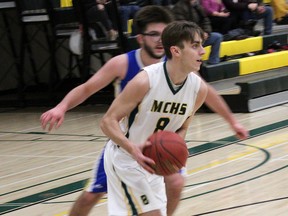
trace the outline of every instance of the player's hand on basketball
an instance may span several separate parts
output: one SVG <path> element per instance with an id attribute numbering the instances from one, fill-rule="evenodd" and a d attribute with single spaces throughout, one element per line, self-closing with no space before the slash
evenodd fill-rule
<path id="1" fill-rule="evenodd" d="M 249 134 L 249 133 L 244 127 L 244 126 L 239 123 L 234 124 L 232 126 L 233 131 L 234 129 L 235 135 L 238 139 L 239 139 L 243 140 L 248 138 Z"/>
<path id="2" fill-rule="evenodd" d="M 155 173 L 155 170 L 152 168 L 155 166 L 155 162 L 150 158 L 145 156 L 142 152 L 144 147 L 151 145 L 151 142 L 147 141 L 144 144 L 140 145 L 135 145 L 135 150 L 134 150 L 132 155 L 135 160 L 146 170 L 150 173 L 153 174 Z"/>
<path id="3" fill-rule="evenodd" d="M 46 130 L 46 127 L 49 126 L 48 129 L 48 131 L 50 131 L 54 128 L 56 129 L 60 127 L 64 120 L 65 112 L 60 109 L 56 107 L 55 107 L 42 114 L 40 118 L 42 128 L 44 129 L 42 130 Z"/>

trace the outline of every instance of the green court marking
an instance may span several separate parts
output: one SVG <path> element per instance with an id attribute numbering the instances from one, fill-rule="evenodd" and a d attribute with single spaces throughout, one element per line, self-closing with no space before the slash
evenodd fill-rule
<path id="1" fill-rule="evenodd" d="M 2 194 L 0 194 L 0 197 L 5 195 L 12 194 L 16 192 L 17 192 L 33 188 L 34 187 L 35 187 L 49 183 L 64 179 L 74 176 L 84 173 L 92 171 L 92 169 L 89 169 L 79 172 L 68 175 L 61 177 L 57 178 L 47 181 L 42 182 L 37 184 L 35 184 L 31 186 L 26 187 L 12 191 L 7 192 Z"/>
<path id="2" fill-rule="evenodd" d="M 11 201 L 6 203 L 0 204 L 0 215 L 19 209 L 56 198 L 82 190 L 86 183 L 87 179 L 72 183 L 55 188 L 42 192 Z M 195 147 L 190 148 L 189 151 L 190 155 L 195 155 L 200 154 L 232 144 L 238 142 L 238 141 L 234 136 L 230 136 L 213 142 L 206 143 L 202 145 Z M 288 127 L 288 120 L 284 120 L 279 122 L 268 125 L 258 128 L 251 130 L 249 139 L 265 134 L 278 130 Z"/>
<path id="3" fill-rule="evenodd" d="M 26 207 L 39 203 L 52 199 L 63 196 L 68 194 L 73 193 L 78 191 L 85 186 L 86 180 L 81 180 L 83 181 L 79 181 L 55 188 L 42 192 L 38 193 L 25 197 L 6 203 L 0 205 L 0 215 Z"/>
<path id="4" fill-rule="evenodd" d="M 235 136 L 231 136 L 215 141 L 206 143 L 189 149 L 189 157 L 194 156 L 198 154 L 202 154 L 202 153 L 220 148 L 225 146 L 230 145 L 239 141 Z M 283 128 L 288 127 L 288 120 L 285 120 L 278 122 L 268 125 L 258 128 L 254 129 L 250 131 L 250 135 L 249 139 L 259 136 L 263 134 L 269 133 Z"/>

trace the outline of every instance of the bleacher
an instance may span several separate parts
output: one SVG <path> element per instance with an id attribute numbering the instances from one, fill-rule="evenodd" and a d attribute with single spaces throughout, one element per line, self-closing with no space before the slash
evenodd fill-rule
<path id="1" fill-rule="evenodd" d="M 277 42 L 283 45 L 288 45 L 288 26 L 277 26 L 277 30 L 271 35 L 255 37 L 243 40 L 222 42 L 220 53 L 220 57 L 232 58 L 230 60 L 214 65 L 204 65 L 201 71 L 201 74 L 205 80 L 211 83 L 223 96 L 226 101 L 231 108 L 233 112 L 252 112 L 288 102 L 288 50 L 273 50 L 276 52 L 264 52 L 268 48 L 270 44 Z M 204 57 L 204 61 L 209 57 L 210 47 L 206 47 L 206 53 Z"/>
<path id="2" fill-rule="evenodd" d="M 228 61 L 215 65 L 205 65 L 202 69 L 202 74 L 206 81 L 210 82 L 234 77 L 262 71 L 276 68 L 288 66 L 288 61 L 284 61 L 288 59 L 288 50 L 279 52 L 263 54 L 254 56 L 255 53 L 257 54 L 262 51 L 267 49 L 269 45 L 276 41 L 282 44 L 287 44 L 288 33 L 279 33 L 281 34 L 276 34 L 264 36 L 254 37 L 243 40 L 236 41 L 236 40 L 224 42 L 221 43 L 220 56 L 222 59 L 225 55 L 228 58 L 235 58 L 232 60 Z M 203 58 L 203 60 L 207 60 L 210 52 L 210 45 L 209 47 L 205 47 L 206 53 Z M 245 57 L 249 54 L 253 56 Z"/>
<path id="3" fill-rule="evenodd" d="M 271 0 L 263 0 L 263 3 L 266 4 L 270 4 Z"/>
<path id="4" fill-rule="evenodd" d="M 215 87 L 224 98 L 234 112 L 251 112 L 266 108 L 280 104 L 287 103 L 288 99 L 287 77 L 288 75 L 288 50 L 257 55 L 267 48 L 270 44 L 276 41 L 282 44 L 288 44 L 288 26 L 281 26 L 273 25 L 273 35 L 254 37 L 237 41 L 229 41 L 221 43 L 220 57 L 228 59 L 216 65 L 204 65 L 201 72 L 204 78 Z M 0 105 L 6 106 L 10 104 L 14 105 L 14 98 L 4 92 L 0 96 Z M 103 102 L 110 103 L 113 98 L 113 93 L 108 101 L 106 93 L 103 100 L 99 99 L 102 94 L 97 94 L 94 101 L 93 96 L 87 103 Z M 203 60 L 207 60 L 210 51 L 210 47 L 206 47 L 206 53 Z M 71 0 L 61 1 L 61 4 L 66 2 L 68 4 L 60 6 L 65 7 L 71 5 Z M 260 20 L 255 30 L 262 30 L 262 24 Z M 129 31 L 131 31 L 132 19 L 129 22 Z M 41 98 L 42 102 L 47 104 L 47 100 Z M 71 87 L 71 82 L 69 79 L 69 85 L 67 89 Z M 266 0 L 265 3 L 269 4 L 270 0 Z M 57 94 L 61 98 L 65 95 Z M 42 98 L 43 93 L 39 92 Z M 9 98 L 7 103 L 6 97 Z M 38 96 L 37 103 L 39 103 Z M 12 102 L 9 101 L 13 98 Z M 33 105 L 37 104 L 33 102 Z"/>

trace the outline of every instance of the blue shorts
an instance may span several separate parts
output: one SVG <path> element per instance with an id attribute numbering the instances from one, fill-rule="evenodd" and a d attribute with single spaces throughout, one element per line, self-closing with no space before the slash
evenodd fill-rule
<path id="1" fill-rule="evenodd" d="M 89 192 L 98 193 L 103 192 L 107 192 L 107 177 L 104 168 L 104 153 L 105 147 L 102 151 L 102 152 L 95 164 L 93 170 L 93 175 L 91 179 L 89 181 L 85 189 L 85 191 Z"/>

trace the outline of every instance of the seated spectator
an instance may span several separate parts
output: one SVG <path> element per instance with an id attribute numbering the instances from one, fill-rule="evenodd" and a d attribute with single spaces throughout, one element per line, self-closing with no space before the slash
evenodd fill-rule
<path id="1" fill-rule="evenodd" d="M 167 6 L 171 6 L 172 4 L 171 0 L 152 0 L 152 2 L 154 5 Z"/>
<path id="2" fill-rule="evenodd" d="M 233 19 L 237 20 L 238 24 L 239 25 L 244 27 L 248 25 L 248 26 L 255 23 L 254 20 L 264 19 L 264 35 L 268 35 L 272 33 L 273 14 L 273 10 L 270 6 L 266 6 L 260 3 L 255 3 L 249 0 L 222 0 L 225 6 L 230 12 L 230 14 L 233 18 Z"/>
<path id="3" fill-rule="evenodd" d="M 283 0 L 272 0 L 271 3 L 272 9 L 273 7 L 274 15 L 274 19 L 275 23 L 279 25 L 283 25 L 288 24 L 288 5 L 287 1 Z"/>
<path id="4" fill-rule="evenodd" d="M 122 31 L 125 32 L 129 31 L 128 30 L 128 20 L 133 18 L 136 13 L 140 8 L 134 1 L 128 0 L 119 0 L 119 5 L 120 3 L 119 10 L 121 18 Z"/>
<path id="5" fill-rule="evenodd" d="M 213 31 L 218 32 L 222 34 L 227 34 L 229 30 L 232 30 L 232 26 L 236 26 L 232 24 L 234 24 L 234 20 L 232 16 L 230 16 L 230 12 L 227 10 L 222 2 L 222 0 L 201 0 L 200 2 L 203 8 L 210 20 Z"/>
<path id="6" fill-rule="evenodd" d="M 103 33 L 108 39 L 113 40 L 117 39 L 117 32 L 113 27 L 112 22 L 106 10 L 105 5 L 107 2 L 106 0 L 82 0 L 85 6 L 87 18 L 90 23 L 91 28 L 95 29 L 96 35 L 98 37 L 103 37 Z M 99 32 L 99 24 L 97 23 L 101 23 L 104 27 L 104 31 L 101 36 L 101 32 Z"/>
<path id="7" fill-rule="evenodd" d="M 202 7 L 197 1 L 198 0 L 179 0 L 174 6 L 172 9 L 173 14 L 174 13 L 176 21 L 177 20 L 184 20 L 191 21 L 196 23 L 202 28 L 205 33 L 205 39 L 204 46 L 208 46 L 211 45 L 211 52 L 208 59 L 207 63 L 210 64 L 216 64 L 220 62 L 219 54 L 220 50 L 220 45 L 222 41 L 223 37 L 223 35 L 219 33 L 215 32 L 212 32 L 212 28 L 209 19 L 205 13 L 203 8 Z"/>
<path id="8" fill-rule="evenodd" d="M 143 7 L 149 5 L 158 5 L 163 6 L 172 7 L 172 3 L 173 4 L 172 0 L 136 0 L 136 4 L 140 6 L 141 7 Z"/>

